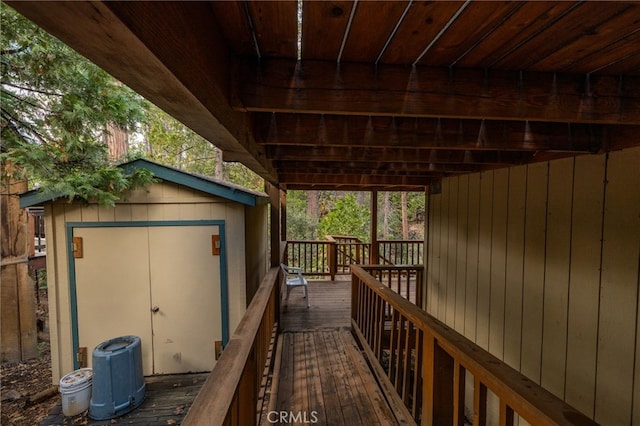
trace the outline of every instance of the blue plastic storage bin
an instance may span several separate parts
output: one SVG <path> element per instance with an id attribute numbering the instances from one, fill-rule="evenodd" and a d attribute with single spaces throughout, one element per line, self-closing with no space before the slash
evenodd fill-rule
<path id="1" fill-rule="evenodd" d="M 136 336 L 122 336 L 104 342 L 95 347 L 92 354 L 93 370 L 93 388 L 89 410 L 89 417 L 96 420 L 110 419 L 127 413 L 138 407 L 144 400 L 146 389 L 142 366 L 141 339 Z"/>

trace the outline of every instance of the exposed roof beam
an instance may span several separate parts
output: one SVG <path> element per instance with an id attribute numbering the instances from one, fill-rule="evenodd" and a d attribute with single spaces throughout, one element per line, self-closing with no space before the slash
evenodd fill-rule
<path id="1" fill-rule="evenodd" d="M 269 180 L 275 181 L 275 173 L 247 131 L 247 116 L 231 109 L 227 93 L 229 52 L 215 24 L 216 20 L 210 6 L 204 2 L 191 4 L 187 9 L 174 2 L 93 2 L 85 1 L 63 2 L 37 2 L 7 1 L 13 8 L 79 52 L 223 150 L 225 157 L 239 161 Z M 175 48 L 174 40 L 181 40 L 180 49 Z M 188 33 L 181 28 L 190 28 Z"/>
<path id="2" fill-rule="evenodd" d="M 307 161 L 300 159 L 298 160 L 278 160 L 274 162 L 275 167 L 279 170 L 285 171 L 290 170 L 302 170 L 315 173 L 340 173 L 347 170 L 352 173 L 360 172 L 364 173 L 391 174 L 432 174 L 441 175 L 447 173 L 469 173 L 481 170 L 480 166 L 471 164 L 452 164 L 416 163 L 399 162 L 393 163 L 379 162 L 351 161 L 339 162 L 340 168 L 335 167 L 336 163 L 318 160 Z"/>
<path id="3" fill-rule="evenodd" d="M 394 163 L 415 163 L 452 164 L 459 163 L 467 165 L 475 164 L 486 165 L 500 165 L 504 166 L 528 163 L 532 160 L 535 153 L 531 152 L 515 152 L 455 150 L 426 150 L 414 149 L 350 147 L 342 148 L 331 147 L 281 146 L 270 146 L 266 149 L 268 158 L 282 160 L 297 160 L 301 159 L 318 160 L 337 163 L 350 161 L 354 158 L 364 161 Z"/>
<path id="4" fill-rule="evenodd" d="M 376 115 L 507 120 L 640 125 L 640 77 L 592 76 L 547 73 L 423 67 L 412 67 L 343 63 L 339 67 L 331 61 L 305 61 L 301 63 L 284 59 L 265 59 L 258 65 L 238 59 L 240 72 L 237 76 L 238 98 L 234 100 L 236 108 L 251 111 L 318 113 L 348 115 Z"/>
<path id="5" fill-rule="evenodd" d="M 413 187 L 428 186 L 434 179 L 425 177 L 415 176 L 384 176 L 352 174 L 348 175 L 342 174 L 338 175 L 328 174 L 316 174 L 301 172 L 280 173 L 280 183 L 285 185 L 291 183 L 313 185 L 334 185 L 383 186 L 409 186 Z"/>
<path id="6" fill-rule="evenodd" d="M 447 119 L 404 117 L 379 117 L 297 114 L 255 114 L 255 128 L 256 142 L 268 145 L 366 146 L 377 147 L 393 147 L 431 149 L 453 149 L 534 151 L 547 150 L 567 152 L 597 152 L 603 145 L 603 125 L 505 121 Z M 626 139 L 636 141 L 640 126 L 627 126 L 635 129 L 635 136 L 628 132 Z M 617 138 L 608 144 L 621 144 L 622 140 Z"/>

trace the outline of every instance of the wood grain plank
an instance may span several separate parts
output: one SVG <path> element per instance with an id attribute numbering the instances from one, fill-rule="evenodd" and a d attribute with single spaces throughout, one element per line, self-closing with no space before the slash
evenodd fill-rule
<path id="1" fill-rule="evenodd" d="M 437 309 L 439 305 L 440 291 L 440 265 L 441 227 L 441 216 L 442 194 L 432 195 L 431 196 L 431 226 L 430 233 L 433 237 L 433 243 L 430 250 L 432 258 L 432 264 L 428 276 L 430 292 L 430 305 L 428 311 L 430 314 L 437 317 Z"/>
<path id="2" fill-rule="evenodd" d="M 255 32 L 261 55 L 264 57 L 276 57 L 297 58 L 297 34 L 298 30 L 297 19 L 297 5 L 295 1 L 282 1 L 280 2 L 250 2 L 248 6 Z"/>
<path id="3" fill-rule="evenodd" d="M 521 361 L 521 372 L 536 383 L 540 383 L 540 373 L 542 338 L 542 321 L 544 286 L 545 240 L 548 169 L 548 163 L 536 163 L 528 166 L 525 230 L 524 272 L 523 295 L 523 311 Z"/>
<path id="4" fill-rule="evenodd" d="M 395 421 L 393 415 L 376 382 L 373 378 L 372 374 L 365 360 L 357 347 L 354 339 L 350 332 L 345 330 L 341 330 L 337 332 L 336 339 L 340 338 L 341 344 L 346 350 L 346 365 L 352 373 L 354 377 L 354 381 L 360 390 L 361 400 L 363 404 L 362 409 L 369 411 L 368 416 L 367 424 L 379 424 L 383 425 L 390 421 Z"/>
<path id="5" fill-rule="evenodd" d="M 320 375 L 320 379 L 322 387 L 322 394 L 325 411 L 325 416 L 324 421 L 328 424 L 343 425 L 345 424 L 339 399 L 335 376 L 333 373 L 333 365 L 334 361 L 329 355 L 323 333 L 314 333 L 314 342 L 316 349 L 316 353 L 318 357 L 318 370 Z"/>
<path id="6" fill-rule="evenodd" d="M 505 314 L 504 337 L 504 361 L 518 371 L 520 367 L 521 332 L 522 320 L 523 264 L 524 254 L 526 186 L 527 172 L 526 165 L 510 169 L 509 186 L 509 198 L 507 218 L 507 246 L 506 269 Z"/>
<path id="7" fill-rule="evenodd" d="M 492 221 L 491 252 L 490 306 L 489 321 L 489 351 L 497 357 L 503 360 L 504 352 L 505 307 L 506 284 L 506 256 L 508 251 L 507 242 L 507 226 L 509 175 L 509 169 L 499 169 L 494 172 Z"/>
<path id="8" fill-rule="evenodd" d="M 480 174 L 473 174 L 469 176 L 469 192 L 467 254 L 467 261 L 465 299 L 465 317 L 464 336 L 475 342 L 476 336 L 477 304 L 478 278 L 479 231 L 480 195 Z"/>
<path id="9" fill-rule="evenodd" d="M 489 341 L 489 328 L 491 281 L 491 258 L 492 254 L 491 249 L 493 203 L 493 189 L 494 171 L 487 171 L 480 174 L 480 201 L 479 234 L 478 275 L 478 285 L 476 337 L 475 342 L 484 349 L 488 351 Z"/>
<path id="10" fill-rule="evenodd" d="M 449 182 L 448 208 L 447 259 L 446 301 L 446 308 L 444 318 L 446 324 L 452 327 L 454 326 L 455 318 L 457 279 L 457 259 L 458 227 L 457 218 L 458 220 L 458 189 L 459 185 L 457 177 L 452 177 L 446 180 Z"/>
<path id="11" fill-rule="evenodd" d="M 570 158 L 550 162 L 547 217 L 544 304 L 541 379 L 541 385 L 560 398 L 564 398 L 564 383 L 566 364 L 567 316 L 568 308 L 571 236 L 574 160 Z"/>
<path id="12" fill-rule="evenodd" d="M 330 2 L 304 2 L 303 7 L 302 56 L 305 58 L 316 59 L 337 60 L 352 9 L 355 6 L 353 1 L 334 1 Z"/>
<path id="13" fill-rule="evenodd" d="M 640 175 L 637 168 L 640 163 L 640 149 L 635 148 L 627 151 L 617 151 L 610 153 L 607 166 L 602 261 L 596 385 L 595 418 L 598 422 L 608 424 L 629 424 L 631 420 L 633 377 L 629 372 L 633 371 L 636 328 L 635 321 L 629 320 L 637 318 L 638 274 L 638 260 L 640 256 L 640 190 Z"/>
<path id="14" fill-rule="evenodd" d="M 291 333 L 282 333 L 281 336 L 282 351 L 281 362 L 279 372 L 279 378 L 276 409 L 278 411 L 289 410 L 293 405 L 293 399 L 295 371 L 294 347 L 293 334 Z"/>
<path id="15" fill-rule="evenodd" d="M 456 282 L 456 293 L 455 310 L 454 329 L 464 335 L 465 318 L 466 312 L 465 307 L 466 295 L 467 273 L 468 237 L 468 225 L 469 179 L 469 175 L 459 176 L 457 222 L 458 222 L 457 245 L 457 250 L 456 257 L 457 261 Z"/>
<path id="16" fill-rule="evenodd" d="M 292 334 L 293 341 L 294 357 L 293 363 L 294 376 L 292 402 L 292 406 L 290 407 L 290 411 L 296 413 L 309 413 L 309 401 L 307 377 L 307 361 L 310 354 L 305 351 L 305 346 L 304 333 L 302 332 Z"/>
<path id="17" fill-rule="evenodd" d="M 308 389 L 307 391 L 309 399 L 308 404 L 309 410 L 307 414 L 311 419 L 311 414 L 315 412 L 318 419 L 327 419 L 321 378 L 319 366 L 320 364 L 318 355 L 315 344 L 315 332 L 303 332 L 304 342 L 304 350 L 306 361 L 306 377 Z"/>
<path id="18" fill-rule="evenodd" d="M 382 50 L 395 25 L 401 16 L 408 2 L 405 0 L 394 2 L 358 2 L 342 57 L 342 61 L 347 62 L 374 62 Z M 376 28 L 375 33 L 370 31 L 371 28 Z"/>
<path id="19" fill-rule="evenodd" d="M 351 373 L 344 367 L 344 348 L 340 346 L 333 331 L 326 331 L 323 335 L 329 358 L 332 360 L 332 369 L 337 391 L 339 396 L 340 408 L 346 425 L 353 424 L 357 424 L 366 419 L 361 419 L 358 401 L 358 389 L 354 387 L 353 381 L 348 379 Z"/>
<path id="20" fill-rule="evenodd" d="M 570 270 L 567 341 L 566 380 L 565 397 L 566 401 L 584 413 L 593 414 L 594 408 L 598 318 L 593 312 L 598 312 L 599 306 L 600 272 L 600 259 L 602 251 L 603 204 L 606 156 L 578 156 L 575 161 Z"/>
<path id="21" fill-rule="evenodd" d="M 442 198 L 440 222 L 441 226 L 440 231 L 440 263 L 439 268 L 440 272 L 439 277 L 439 293 L 437 313 L 436 317 L 446 323 L 447 300 L 448 268 L 449 257 L 448 259 L 449 252 L 448 249 L 449 241 L 448 237 L 449 233 L 449 229 L 450 193 L 451 179 L 443 179 L 441 184 Z"/>

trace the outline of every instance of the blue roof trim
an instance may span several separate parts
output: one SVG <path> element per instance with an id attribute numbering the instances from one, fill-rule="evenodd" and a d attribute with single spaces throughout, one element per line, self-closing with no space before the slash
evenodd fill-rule
<path id="1" fill-rule="evenodd" d="M 165 181 L 174 183 L 180 185 L 212 195 L 249 206 L 254 206 L 257 204 L 262 204 L 259 199 L 267 199 L 266 195 L 224 182 L 217 181 L 210 178 L 189 173 L 153 162 L 145 159 L 139 159 L 119 165 L 129 174 L 138 169 L 146 169 L 151 171 L 155 177 Z M 20 195 L 20 207 L 25 208 L 41 204 L 59 198 L 54 194 L 45 194 L 38 190 L 34 190 Z"/>

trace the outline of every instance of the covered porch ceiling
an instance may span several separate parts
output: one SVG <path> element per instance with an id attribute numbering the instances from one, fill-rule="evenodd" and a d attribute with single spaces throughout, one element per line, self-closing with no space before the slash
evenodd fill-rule
<path id="1" fill-rule="evenodd" d="M 105 2 L 41 2 L 7 1 L 17 10 L 222 149 L 226 161 L 239 161 L 283 189 L 390 190 L 421 190 L 444 177 L 586 153 L 598 153 L 640 144 L 640 3 L 619 2 L 355 1 Z"/>

